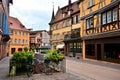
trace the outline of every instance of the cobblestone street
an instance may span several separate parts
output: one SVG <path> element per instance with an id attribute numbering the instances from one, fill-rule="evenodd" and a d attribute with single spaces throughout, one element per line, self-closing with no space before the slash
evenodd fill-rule
<path id="1" fill-rule="evenodd" d="M 69 73 L 58 72 L 54 73 L 51 75 L 45 75 L 44 73 L 42 74 L 34 74 L 32 77 L 28 78 L 26 74 L 18 76 L 12 77 L 8 77 L 9 67 L 9 57 L 7 57 L 3 59 L 0 61 L 0 73 L 3 73 L 1 74 L 0 75 L 0 80 L 94 80 L 92 79 L 82 75 L 77 76 L 73 74 Z"/>
<path id="2" fill-rule="evenodd" d="M 7 79 L 0 79 L 3 80 L 86 80 L 85 78 L 73 75 L 69 73 L 55 73 L 52 75 L 38 74 L 34 74 L 33 76 L 29 78 L 25 75 L 17 76 L 11 78 L 7 77 L 5 78 Z M 86 79 L 88 80 L 92 80 L 93 79 Z"/>
<path id="3" fill-rule="evenodd" d="M 67 71 L 66 73 L 60 72 L 56 72 L 51 75 L 45 75 L 44 73 L 40 74 L 34 74 L 32 77 L 28 78 L 26 74 L 25 74 L 18 76 L 12 77 L 8 77 L 9 67 L 9 57 L 7 57 L 3 59 L 0 62 L 0 80 L 120 80 L 120 75 L 119 77 L 120 71 L 120 65 L 118 64 L 109 63 L 105 62 L 95 61 L 90 61 L 81 59 L 69 58 L 67 56 L 66 60 L 67 64 L 66 62 Z"/>

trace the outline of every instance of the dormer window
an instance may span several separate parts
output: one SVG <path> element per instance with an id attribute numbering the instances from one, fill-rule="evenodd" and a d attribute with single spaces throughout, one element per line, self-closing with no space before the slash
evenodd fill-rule
<path id="1" fill-rule="evenodd" d="M 80 10 L 80 3 L 78 3 L 77 6 Z"/>
<path id="2" fill-rule="evenodd" d="M 10 22 L 9 25 L 12 26 L 14 24 Z"/>
<path id="3" fill-rule="evenodd" d="M 65 13 L 64 14 L 63 12 L 62 17 L 65 18 Z"/>
<path id="4" fill-rule="evenodd" d="M 68 15 L 72 14 L 71 13 L 70 9 L 68 12 Z"/>

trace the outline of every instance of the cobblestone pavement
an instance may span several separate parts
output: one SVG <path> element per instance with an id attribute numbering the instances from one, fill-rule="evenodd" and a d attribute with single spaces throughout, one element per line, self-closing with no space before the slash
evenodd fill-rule
<path id="1" fill-rule="evenodd" d="M 82 77 L 73 75 L 69 73 L 65 73 L 59 72 L 61 73 L 55 73 L 51 75 L 39 74 L 35 74 L 31 77 L 29 79 L 26 75 L 11 77 L 13 78 L 7 78 L 3 80 L 93 80 L 91 79 L 86 79 Z"/>
<path id="2" fill-rule="evenodd" d="M 9 57 L 7 57 L 3 59 L 0 61 L 0 80 L 94 80 L 90 78 L 82 75 L 76 75 L 69 73 L 58 72 L 54 73 L 51 75 L 45 75 L 44 73 L 42 74 L 34 74 L 32 77 L 28 78 L 26 74 L 18 76 L 12 77 L 8 77 L 9 69 Z"/>
<path id="3" fill-rule="evenodd" d="M 67 65 L 67 71 L 68 69 L 67 73 L 68 71 L 78 75 L 83 75 L 88 77 L 93 78 L 96 80 L 120 80 L 120 64 L 117 64 L 103 61 L 89 60 L 78 59 L 72 58 L 67 57 L 66 61 Z"/>

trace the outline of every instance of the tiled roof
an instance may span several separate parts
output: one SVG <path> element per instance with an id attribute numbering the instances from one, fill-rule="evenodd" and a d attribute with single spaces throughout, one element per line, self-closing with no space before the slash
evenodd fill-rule
<path id="1" fill-rule="evenodd" d="M 80 8 L 79 10 L 78 5 L 79 1 L 74 1 L 76 2 L 71 3 L 71 5 L 67 5 L 63 7 L 58 9 L 57 13 L 56 13 L 54 22 L 61 20 L 68 17 L 70 17 L 70 15 L 68 15 L 68 11 L 69 9 L 73 11 L 72 12 L 71 15 L 77 12 L 80 12 Z M 63 13 L 65 13 L 65 17 L 63 18 Z"/>
<path id="2" fill-rule="evenodd" d="M 9 28 L 12 29 L 13 29 L 25 31 L 29 31 L 18 19 L 13 17 L 9 17 L 8 19 L 9 25 L 10 23 Z"/>

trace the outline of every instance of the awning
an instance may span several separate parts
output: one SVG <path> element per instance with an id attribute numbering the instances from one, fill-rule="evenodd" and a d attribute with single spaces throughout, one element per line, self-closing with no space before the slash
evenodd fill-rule
<path id="1" fill-rule="evenodd" d="M 56 49 L 60 49 L 64 48 L 64 44 L 58 44 L 56 47 Z"/>

